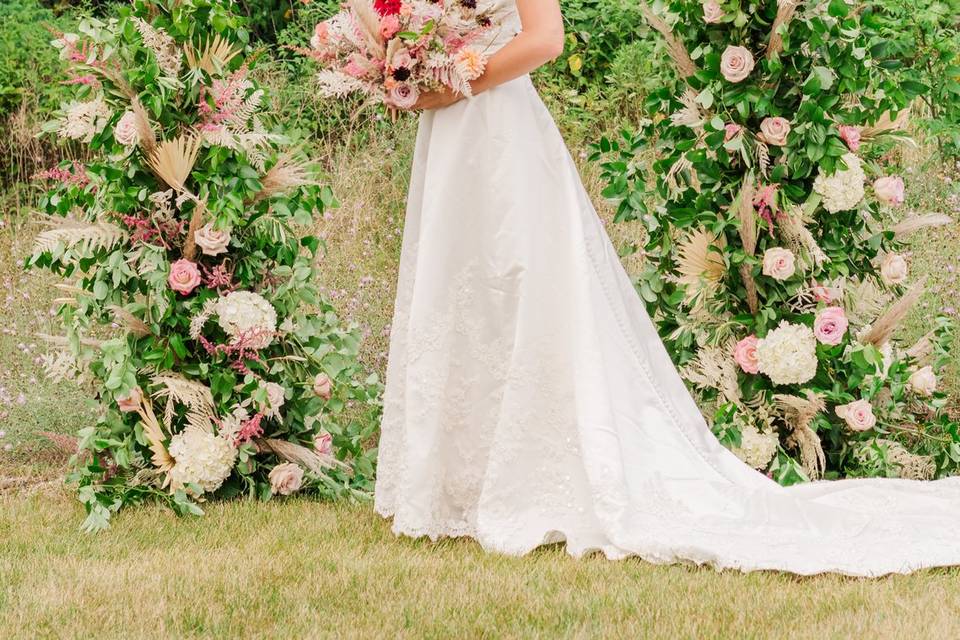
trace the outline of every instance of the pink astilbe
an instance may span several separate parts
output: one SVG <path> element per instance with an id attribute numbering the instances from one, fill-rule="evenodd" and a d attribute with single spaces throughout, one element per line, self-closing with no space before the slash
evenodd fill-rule
<path id="1" fill-rule="evenodd" d="M 233 269 L 229 268 L 226 261 L 211 268 L 201 265 L 204 275 L 204 283 L 208 288 L 215 289 L 221 294 L 230 292 L 236 289 L 236 285 L 233 282 Z"/>
<path id="2" fill-rule="evenodd" d="M 88 75 L 75 76 L 61 83 L 65 85 L 82 85 L 89 86 L 96 89 L 100 87 L 101 85 L 100 81 L 93 75 L 87 74 Z"/>
<path id="3" fill-rule="evenodd" d="M 244 105 L 247 91 L 252 85 L 246 77 L 247 69 L 243 67 L 225 79 L 215 79 L 210 87 L 202 86 L 200 93 L 199 111 L 205 122 L 204 126 L 214 125 L 207 130 L 213 130 L 218 125 L 235 120 Z"/>
<path id="4" fill-rule="evenodd" d="M 264 365 L 264 361 L 260 355 L 258 345 L 268 344 L 278 333 L 256 328 L 242 332 L 234 337 L 229 344 L 215 344 L 201 335 L 197 338 L 209 355 L 225 354 L 231 360 L 230 367 L 241 373 L 246 374 L 253 373 L 244 361 L 251 360 Z M 271 340 L 263 340 L 266 335 L 271 336 Z"/>
<path id="5" fill-rule="evenodd" d="M 131 232 L 130 237 L 131 243 L 155 244 L 169 250 L 176 244 L 176 239 L 183 235 L 187 221 L 167 220 L 157 222 L 146 216 L 123 215 L 121 219 L 123 223 Z"/>
<path id="6" fill-rule="evenodd" d="M 773 234 L 774 219 L 780 217 L 781 213 L 774 208 L 776 202 L 777 184 L 768 184 L 760 187 L 754 197 L 753 204 L 756 208 L 759 216 L 767 223 L 769 232 Z"/>
<path id="7" fill-rule="evenodd" d="M 263 430 L 261 423 L 264 417 L 263 413 L 259 412 L 242 423 L 235 437 L 234 445 L 238 446 L 252 439 L 257 438 L 263 435 Z"/>
<path id="8" fill-rule="evenodd" d="M 38 180 L 49 180 L 59 182 L 65 186 L 76 186 L 82 188 L 88 185 L 90 181 L 86 174 L 84 167 L 75 161 L 72 166 L 68 168 L 54 167 L 41 171 L 33 175 L 33 179 Z"/>

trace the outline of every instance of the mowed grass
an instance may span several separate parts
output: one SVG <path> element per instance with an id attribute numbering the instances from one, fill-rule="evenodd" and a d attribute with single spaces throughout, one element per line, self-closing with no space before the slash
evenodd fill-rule
<path id="1" fill-rule="evenodd" d="M 0 498 L 0 629 L 4 638 L 266 638 L 287 637 L 320 638 L 784 638 L 883 638 L 960 637 L 960 571 L 948 570 L 870 580 L 825 576 L 802 579 L 775 573 L 740 574 L 686 566 L 655 566 L 633 559 L 614 563 L 599 557 L 573 560 L 558 546 L 544 548 L 523 559 L 489 554 L 469 540 L 398 540 L 368 506 L 331 505 L 304 500 L 209 505 L 204 519 L 179 519 L 154 506 L 130 510 L 117 518 L 112 529 L 99 535 L 80 534 L 75 527 L 82 514 L 65 490 Z"/>

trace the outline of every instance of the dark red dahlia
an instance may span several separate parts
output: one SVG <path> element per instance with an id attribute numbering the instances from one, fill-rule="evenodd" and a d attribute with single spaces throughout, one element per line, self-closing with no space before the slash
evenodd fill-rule
<path id="1" fill-rule="evenodd" d="M 389 15 L 395 15 L 399 13 L 402 4 L 401 0 L 374 0 L 374 8 L 381 17 Z"/>
<path id="2" fill-rule="evenodd" d="M 410 70 L 405 67 L 399 67 L 393 71 L 392 76 L 395 80 L 400 81 L 405 81 L 409 78 L 411 74 Z"/>

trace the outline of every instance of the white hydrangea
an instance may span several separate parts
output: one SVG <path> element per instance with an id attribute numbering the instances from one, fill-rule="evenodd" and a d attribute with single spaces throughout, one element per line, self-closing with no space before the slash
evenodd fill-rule
<path id="1" fill-rule="evenodd" d="M 747 425 L 741 431 L 741 446 L 730 449 L 741 461 L 755 469 L 765 470 L 776 453 L 779 442 L 777 435 L 771 432 L 762 432 L 752 425 Z"/>
<path id="2" fill-rule="evenodd" d="M 112 113 L 101 94 L 88 102 L 80 102 L 74 101 L 67 105 L 64 111 L 65 115 L 59 126 L 58 133 L 61 137 L 88 143 L 104 128 L 111 117 Z"/>
<path id="3" fill-rule="evenodd" d="M 758 342 L 757 351 L 760 372 L 768 376 L 774 384 L 781 385 L 806 383 L 815 376 L 818 363 L 816 355 L 816 339 L 812 329 L 806 325 L 792 324 L 782 320 L 779 326 Z"/>
<path id="4" fill-rule="evenodd" d="M 228 294 L 218 299 L 214 311 L 218 319 L 218 323 L 228 335 L 234 338 L 238 338 L 243 334 L 255 333 L 249 343 L 255 348 L 264 348 L 272 342 L 276 330 L 277 318 L 276 311 L 268 301 L 257 293 L 246 291 L 236 291 Z"/>
<path id="5" fill-rule="evenodd" d="M 832 213 L 853 209 L 861 202 L 865 194 L 864 186 L 865 175 L 858 157 L 850 152 L 843 156 L 843 160 L 848 168 L 844 170 L 838 170 L 832 175 L 826 175 L 821 167 L 820 172 L 814 183 L 814 191 L 821 196 L 823 205 L 826 210 Z"/>
<path id="6" fill-rule="evenodd" d="M 176 462 L 170 472 L 172 489 L 180 489 L 189 484 L 198 484 L 204 493 L 216 491 L 231 474 L 236 456 L 236 449 L 224 438 L 198 428 L 189 427 L 181 433 L 174 435 L 169 446 L 169 452 Z"/>

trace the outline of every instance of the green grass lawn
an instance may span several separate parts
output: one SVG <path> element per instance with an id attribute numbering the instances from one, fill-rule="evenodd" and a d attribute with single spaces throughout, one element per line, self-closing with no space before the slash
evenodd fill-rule
<path id="1" fill-rule="evenodd" d="M 81 512 L 65 489 L 48 490 L 0 498 L 0 633 L 5 638 L 331 637 L 398 638 L 629 638 L 652 637 L 687 638 L 948 638 L 960 636 L 960 570 L 937 571 L 865 581 L 832 576 L 801 579 L 774 573 L 739 574 L 685 566 L 655 566 L 636 560 L 613 562 L 597 557 L 574 561 L 555 545 L 521 559 L 488 554 L 472 541 L 450 540 L 437 543 L 396 538 L 369 506 L 330 505 L 304 500 L 209 505 L 204 519 L 179 519 L 156 507 L 129 510 L 117 518 L 112 529 L 96 536 L 77 533 Z"/>

